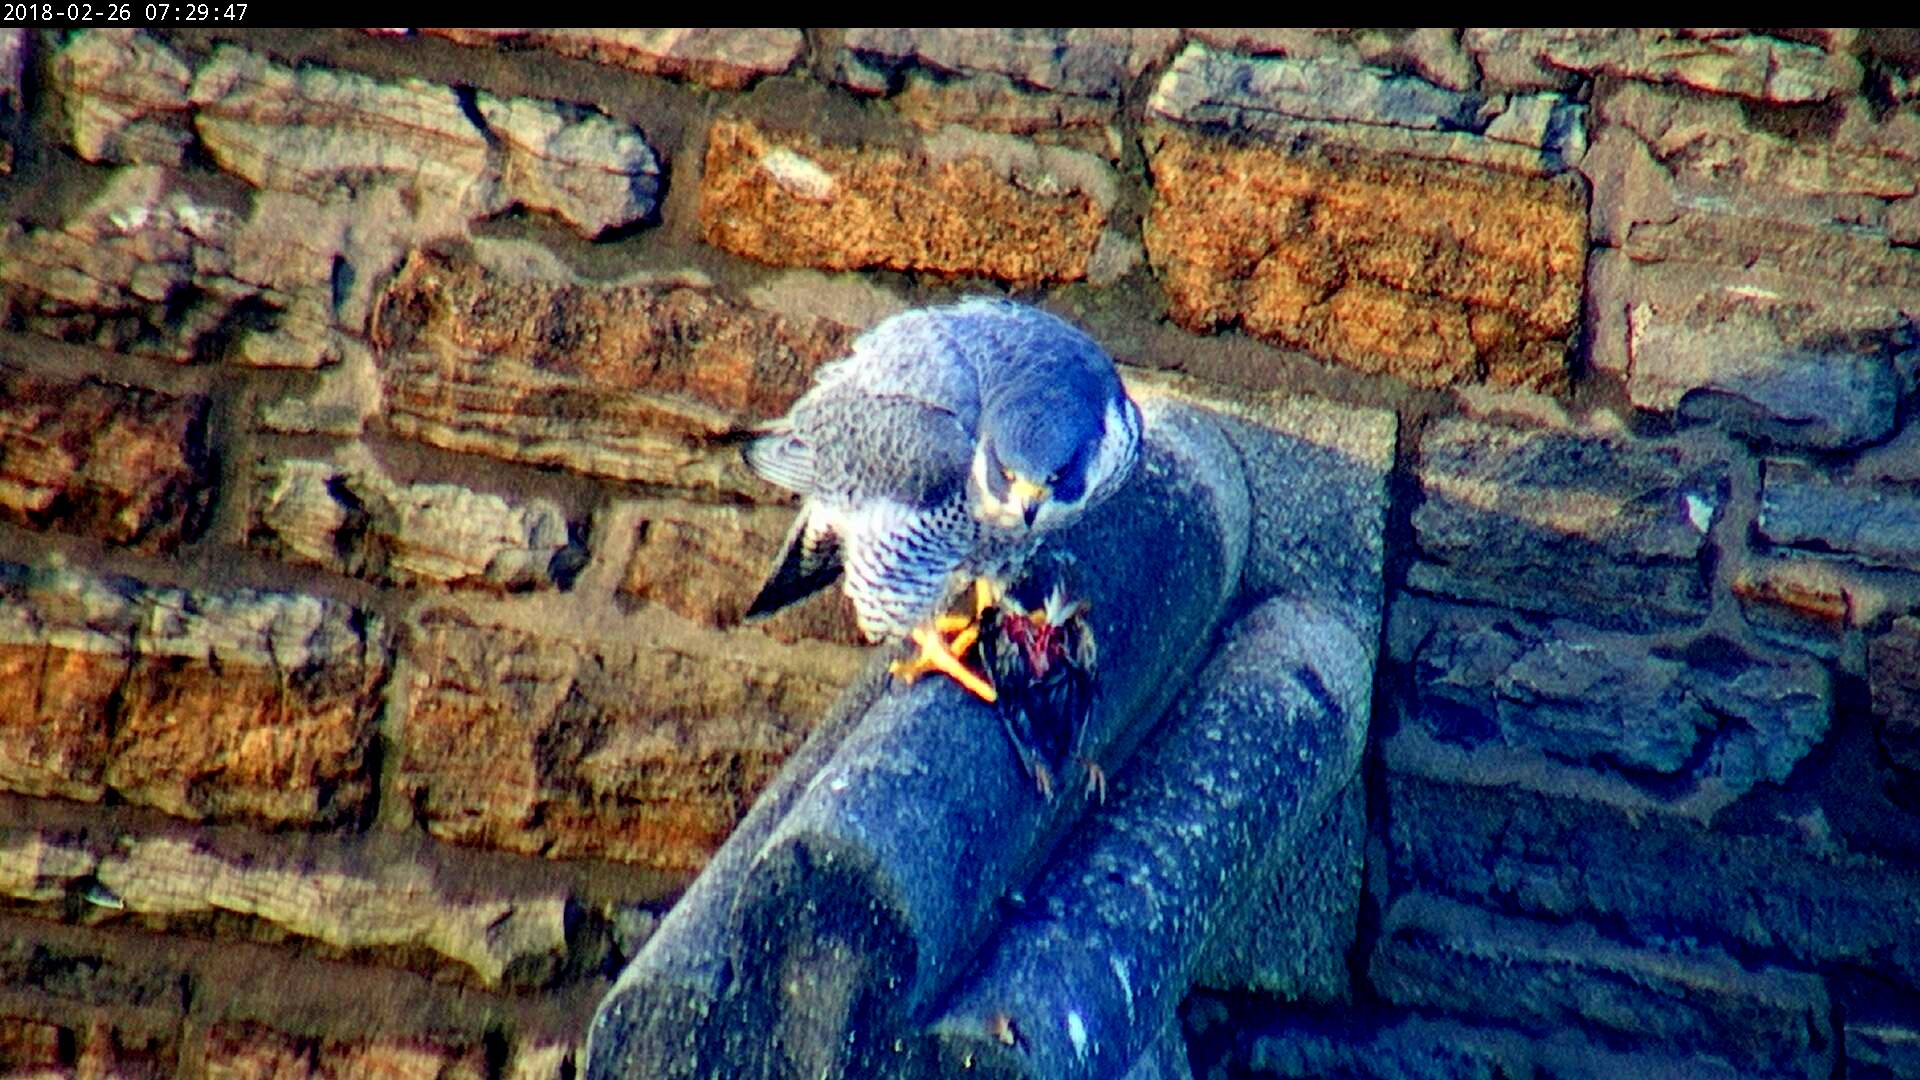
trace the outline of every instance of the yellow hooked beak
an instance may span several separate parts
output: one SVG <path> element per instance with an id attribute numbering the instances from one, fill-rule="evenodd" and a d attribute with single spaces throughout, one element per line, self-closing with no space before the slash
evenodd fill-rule
<path id="1" fill-rule="evenodd" d="M 1032 524 L 1038 509 L 1050 496 L 1050 488 L 1016 477 L 1011 480 L 1009 486 L 1009 503 L 1020 511 L 1027 525 Z"/>

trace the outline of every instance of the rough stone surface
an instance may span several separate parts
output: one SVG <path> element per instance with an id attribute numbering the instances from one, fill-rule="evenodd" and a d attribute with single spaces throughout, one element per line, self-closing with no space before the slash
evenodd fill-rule
<path id="1" fill-rule="evenodd" d="M 1338 1002 L 1349 998 L 1352 973 L 1348 966 L 1362 894 L 1367 827 L 1364 784 L 1357 779 L 1332 799 L 1321 819 L 1301 831 L 1311 842 L 1276 845 L 1267 865 L 1250 874 L 1217 923 L 1211 939 L 1195 965 L 1194 985 L 1218 990 L 1271 995 L 1287 1001 Z"/>
<path id="2" fill-rule="evenodd" d="M 1904 1021 L 1878 1018 L 1849 1019 L 1844 1028 L 1848 1065 L 1848 1076 L 1866 1080 L 1907 1080 L 1920 1074 L 1920 1028 L 1909 1019 Z"/>
<path id="3" fill-rule="evenodd" d="M 734 448 L 715 445 L 712 437 L 781 413 L 805 390 L 815 366 L 846 351 L 854 329 L 827 320 L 787 317 L 752 307 L 691 274 L 640 276 L 619 284 L 586 284 L 561 270 L 493 259 L 485 247 L 477 255 L 415 252 L 381 293 L 373 323 L 387 422 L 396 433 L 440 447 L 625 480 L 766 496 L 772 489 L 749 475 Z"/>
<path id="4" fill-rule="evenodd" d="M 1721 637 L 1706 635 L 1678 645 L 1630 634 L 1601 631 L 1571 619 L 1535 620 L 1499 609 L 1441 604 L 1403 595 L 1393 606 L 1388 640 L 1396 660 L 1407 665 L 1415 693 L 1409 720 L 1431 738 L 1473 746 L 1493 742 L 1565 762 L 1640 776 L 1656 773 L 1664 790 L 1678 780 L 1713 788 L 1721 799 L 1735 798 L 1763 781 L 1782 782 L 1828 730 L 1833 705 L 1830 679 L 1824 666 L 1804 658 L 1768 659 Z"/>
<path id="5" fill-rule="evenodd" d="M 64 897 L 72 883 L 92 873 L 98 864 L 98 858 L 86 845 L 46 831 L 35 829 L 18 829 L 10 827 L 0 832 L 0 896 L 31 903 L 47 903 Z"/>
<path id="6" fill-rule="evenodd" d="M 1920 250 L 1890 245 L 1870 230 L 1837 228 L 1828 223 L 1809 223 L 1778 214 L 1729 214 L 1693 211 L 1676 215 L 1671 221 L 1636 225 L 1618 250 L 1636 264 L 1696 264 L 1707 283 L 1755 289 L 1766 300 L 1769 294 L 1835 303 L 1838 333 L 1859 332 L 1860 310 L 1880 305 L 1904 311 L 1911 323 L 1914 291 L 1920 290 Z M 1662 273 L 1687 275 L 1685 266 L 1665 266 Z"/>
<path id="7" fill-rule="evenodd" d="M 366 869 L 341 858 L 288 856 L 276 858 L 217 851 L 183 839 L 153 837 L 124 844 L 102 857 L 94 876 L 134 915 L 182 919 L 224 912 L 256 919 L 293 935 L 342 950 L 397 950 L 396 960 L 412 949 L 464 967 L 484 984 L 539 985 L 559 963 L 567 949 L 564 893 L 512 898 L 468 896 L 437 884 L 427 869 L 401 861 Z"/>
<path id="8" fill-rule="evenodd" d="M 1263 871 L 1274 858 L 1331 863 L 1335 885 L 1285 913 L 1307 954 L 1342 956 L 1351 948 L 1360 882 L 1354 852 L 1315 830 L 1331 807 L 1352 791 L 1365 744 L 1374 655 L 1338 615 L 1316 604 L 1269 600 L 1227 628 L 1221 645 L 1187 694 L 1120 778 L 1112 805 L 1088 819 L 1027 893 L 1044 918 L 1011 918 L 931 1026 L 949 1075 L 969 1061 L 1011 1072 L 1004 1059 L 1017 1056 L 1020 1076 L 1089 1077 L 1116 1075 L 1152 1045 L 1207 953 L 1211 934 L 1246 935 L 1255 924 L 1233 919 L 1239 897 L 1268 888 Z M 1276 965 L 1249 963 L 1252 985 L 1298 998 L 1327 988 L 1305 970 L 1317 960 L 1297 957 Z M 1009 1055 L 989 1019 L 1003 1010 L 1022 1037 Z M 1079 1017 L 1080 1035 L 1059 1018 Z"/>
<path id="9" fill-rule="evenodd" d="M 1641 627 L 1699 618 L 1708 610 L 1707 584 L 1700 561 L 1706 535 L 1728 494 L 1727 466 L 1711 448 L 1680 440 L 1641 441 L 1621 433 L 1505 427 L 1450 417 L 1430 424 L 1422 437 L 1417 472 L 1422 497 L 1411 518 L 1423 560 L 1409 569 L 1409 582 L 1418 589 L 1579 618 L 1607 627 Z"/>
<path id="10" fill-rule="evenodd" d="M 806 134 L 779 132 L 744 119 L 720 119 L 710 127 L 701 184 L 700 220 L 703 240 L 724 250 L 776 266 L 808 266 L 826 270 L 883 269 L 984 276 L 1020 284 L 1086 279 L 1109 223 L 1117 183 L 1105 162 L 1075 150 L 1039 146 L 1016 138 L 950 129 L 930 137 L 911 150 L 833 145 Z"/>
<path id="11" fill-rule="evenodd" d="M 188 95 L 193 72 L 179 55 L 142 31 L 105 29 L 78 32 L 52 54 L 49 70 L 50 88 L 58 99 L 60 135 L 84 161 L 109 163 L 141 163 L 180 166 L 193 143 Z"/>
<path id="12" fill-rule="evenodd" d="M 836 62 L 838 79 L 858 89 L 883 89 L 891 69 L 914 63 L 938 72 L 964 75 L 995 74 L 1026 88 L 1055 91 L 1070 96 L 1117 98 L 1136 77 L 1173 47 L 1178 31 L 1146 28 L 856 28 L 846 30 Z"/>
<path id="13" fill-rule="evenodd" d="M 1252 512 L 1250 546 L 1240 585 L 1243 596 L 1303 595 L 1346 607 L 1362 639 L 1376 639 L 1383 600 L 1379 592 L 1387 551 L 1383 524 L 1391 502 L 1388 489 L 1398 430 L 1397 417 L 1390 411 L 1347 407 L 1316 398 L 1259 396 L 1232 402 L 1209 396 L 1194 382 L 1180 379 L 1165 388 L 1169 394 L 1204 406 L 1239 456 L 1246 472 Z M 1137 399 L 1153 393 L 1154 382 L 1129 371 L 1130 386 Z"/>
<path id="14" fill-rule="evenodd" d="M 528 209 L 553 214 L 589 237 L 638 222 L 653 211 L 661 184 L 656 157 L 638 130 L 596 112 L 528 98 L 504 100 L 482 93 L 477 96 L 477 108 L 486 125 L 489 142 L 505 151 L 499 167 L 502 185 L 510 200 Z"/>
<path id="15" fill-rule="evenodd" d="M 623 594 L 660 604 L 689 619 L 716 629 L 737 625 L 751 600 L 754 588 L 774 564 L 795 514 L 791 508 L 696 504 L 677 500 L 654 500 L 639 504 L 640 530 L 620 587 Z M 813 638 L 850 645 L 865 643 L 838 588 L 826 590 L 821 598 L 792 607 L 754 626 L 785 642 Z"/>
<path id="16" fill-rule="evenodd" d="M 559 968 L 567 951 L 567 897 L 559 890 L 511 896 L 481 895 L 439 883 L 430 867 L 402 858 L 375 864 L 344 849 L 315 846 L 303 851 L 229 850 L 202 838 L 127 835 L 107 844 L 32 829 L 0 831 L 0 880 L 9 880 L 15 899 L 38 900 L 69 893 L 81 894 L 114 917 L 161 929 L 205 925 L 212 919 L 237 916 L 267 930 L 266 937 L 290 935 L 339 954 L 368 953 L 403 965 L 425 953 L 441 965 L 456 965 L 486 985 L 541 985 Z M 130 983 L 122 995 L 135 1003 L 152 1004 L 152 993 Z"/>
<path id="17" fill-rule="evenodd" d="M 12 733 L 0 743 L 0 785 L 21 793 L 98 801 L 106 792 L 183 817 L 251 817 L 290 823 L 332 822 L 356 814 L 370 794 L 373 726 L 386 665 L 380 620 L 331 601 L 295 594 L 239 590 L 217 593 L 145 586 L 123 579 L 0 564 L 0 663 L 7 671 L 0 723 Z"/>
<path id="18" fill-rule="evenodd" d="M 1908 777 L 1907 786 L 1915 796 L 1920 796 L 1920 618 L 1908 616 L 1895 620 L 1887 631 L 1874 637 L 1869 644 L 1867 674 L 1872 709 L 1883 754 Z"/>
<path id="19" fill-rule="evenodd" d="M 1565 353 L 1579 309 L 1586 233 L 1584 197 L 1568 183 L 1446 161 L 1431 161 L 1311 142 L 1296 146 L 1237 146 L 1209 137 L 1166 128 L 1149 141 L 1155 195 L 1143 231 L 1149 258 L 1167 290 L 1173 319 L 1196 333 L 1238 324 L 1255 335 L 1368 373 L 1389 374 L 1424 387 L 1477 382 L 1552 390 L 1566 383 Z"/>
<path id="20" fill-rule="evenodd" d="M 991 72 L 957 76 L 912 66 L 893 77 L 898 86 L 886 100 L 903 118 L 923 132 L 936 132 L 953 123 L 984 132 L 996 132 L 1028 138 L 1037 143 L 1065 146 L 1099 156 L 1116 164 L 1124 153 L 1124 138 L 1118 126 L 1121 105 L 1116 99 L 1045 94 L 1026 90 L 1012 77 Z"/>
<path id="21" fill-rule="evenodd" d="M 1599 1043 L 1573 1031 L 1561 1030 L 1544 1036 L 1503 1027 L 1472 1025 L 1405 1012 L 1354 1017 L 1344 1007 L 1335 1015 L 1295 1015 L 1260 1024 L 1240 1037 L 1242 1060 L 1259 1075 L 1296 1080 L 1316 1080 L 1326 1076 L 1363 1077 L 1372 1080 L 1493 1080 L 1519 1076 L 1548 1076 L 1570 1080 L 1600 1080 L 1622 1076 L 1657 1076 L 1685 1080 L 1736 1080 L 1745 1074 L 1722 1061 L 1619 1048 Z"/>
<path id="22" fill-rule="evenodd" d="M 1464 32 L 1463 43 L 1492 80 L 1524 86 L 1558 85 L 1557 72 L 1610 76 L 1655 83 L 1676 83 L 1704 91 L 1781 104 L 1823 101 L 1860 87 L 1860 64 L 1850 55 L 1776 37 L 1721 29 L 1469 29 Z"/>
<path id="23" fill-rule="evenodd" d="M 1458 91 L 1468 89 L 1477 77 L 1474 66 L 1461 47 L 1457 30 L 1446 28 L 1423 28 L 1410 31 L 1380 28 L 1300 28 L 1184 27 L 1187 37 L 1219 50 L 1254 55 L 1278 54 L 1308 60 L 1334 60 L 1412 73 L 1441 88 Z"/>
<path id="24" fill-rule="evenodd" d="M 278 557 L 385 584 L 402 585 L 434 584 L 512 592 L 567 587 L 587 556 L 576 537 L 584 533 L 584 523 L 570 522 L 558 506 L 544 498 L 511 500 L 451 483 L 397 484 L 375 461 L 348 455 L 348 462 L 295 459 L 263 460 L 254 468 L 249 543 Z"/>
<path id="25" fill-rule="evenodd" d="M 470 45 L 534 48 L 632 71 L 695 82 L 717 90 L 743 90 L 764 77 L 788 72 L 803 53 L 804 39 L 800 30 L 793 28 L 717 28 L 657 27 L 643 28 L 423 28 L 421 32 Z"/>
<path id="26" fill-rule="evenodd" d="M 833 56 L 830 78 L 860 92 L 882 94 L 903 117 L 923 131 L 936 131 L 951 123 L 1068 146 L 1117 161 L 1124 151 L 1119 101 L 1136 76 L 1174 46 L 1178 33 L 1167 29 L 1067 28 L 857 28 L 845 31 Z"/>
<path id="27" fill-rule="evenodd" d="M 385 262 L 371 236 L 382 233 L 348 207 L 281 193 L 261 193 L 245 215 L 185 183 L 179 173 L 152 165 L 117 169 L 88 201 L 57 227 L 0 226 L 0 295 L 8 321 L 33 332 L 116 351 L 183 362 L 222 358 L 253 367 L 316 368 L 336 362 L 346 345 L 340 332 L 365 311 L 364 284 L 335 295 L 344 265 Z"/>
<path id="28" fill-rule="evenodd" d="M 1679 818 L 1641 815 L 1574 798 L 1555 798 L 1511 788 L 1485 788 L 1425 780 L 1388 772 L 1387 791 L 1392 876 L 1400 886 L 1418 888 L 1505 911 L 1559 921 L 1577 919 L 1671 941 L 1683 937 L 1736 952 L 1763 949 L 1796 968 L 1837 963 L 1860 966 L 1913 991 L 1920 988 L 1920 941 L 1910 931 L 1920 917 L 1920 878 L 1912 868 L 1848 849 L 1825 828 L 1823 816 L 1769 822 L 1776 827 L 1765 835 L 1718 832 Z"/>
<path id="29" fill-rule="evenodd" d="M 1711 191 L 1727 197 L 1721 208 L 1745 213 L 1756 209 L 1814 220 L 1836 210 L 1866 211 L 1864 225 L 1877 223 L 1873 200 L 1907 198 L 1920 191 L 1920 179 L 1912 170 L 1920 151 L 1913 138 L 1920 132 L 1920 116 L 1906 109 L 1876 114 L 1864 101 L 1834 107 L 1829 121 L 1811 131 L 1779 130 L 1751 121 L 1740 101 L 1705 97 L 1629 83 L 1617 85 L 1597 96 L 1597 115 L 1610 129 L 1638 144 L 1672 188 L 1664 201 L 1668 220 L 1679 208 L 1672 195 Z M 1596 183 L 1596 200 L 1615 201 L 1617 190 Z"/>
<path id="30" fill-rule="evenodd" d="M 1256 58 L 1217 52 L 1197 42 L 1188 45 L 1158 82 L 1149 106 L 1161 115 L 1190 123 L 1218 123 L 1257 129 L 1262 112 L 1299 119 L 1481 133 L 1500 109 L 1481 96 L 1440 87 L 1418 77 L 1398 74 L 1376 67 L 1324 57 Z"/>
<path id="31" fill-rule="evenodd" d="M 822 647 L 804 657 L 755 656 L 733 637 L 677 644 L 598 644 L 475 624 L 449 611 L 422 615 L 407 655 L 411 675 L 405 694 L 407 742 L 399 767 L 399 784 L 430 833 L 448 839 L 558 858 L 592 856 L 678 871 L 698 870 L 853 672 L 859 653 Z"/>
<path id="32" fill-rule="evenodd" d="M 1629 393 L 1636 407 L 1716 420 L 1737 433 L 1775 445 L 1829 450 L 1858 446 L 1881 439 L 1892 431 L 1901 390 L 1892 357 L 1920 342 L 1915 323 L 1894 308 L 1863 309 L 1785 299 L 1748 288 L 1722 286 L 1676 297 L 1639 294 L 1629 302 L 1626 318 Z"/>
<path id="33" fill-rule="evenodd" d="M 1714 421 L 1744 437 L 1773 445 L 1824 450 L 1856 447 L 1882 439 L 1892 430 L 1901 393 L 1900 357 L 1920 343 L 1920 314 L 1905 291 L 1907 278 L 1920 282 L 1907 254 L 1827 227 L 1779 224 L 1787 244 L 1766 240 L 1756 229 L 1762 220 L 1695 215 L 1670 225 L 1633 227 L 1622 252 L 1600 250 L 1594 257 L 1587 306 L 1593 332 L 1590 357 L 1597 368 L 1624 373 L 1632 402 L 1640 408 Z M 1744 239 L 1755 249 L 1749 266 L 1717 265 L 1715 251 Z M 1692 233 L 1703 246 L 1689 249 L 1667 233 L 1674 229 Z"/>
<path id="34" fill-rule="evenodd" d="M 641 220 L 654 209 L 659 165 L 637 130 L 590 111 L 525 98 L 505 101 L 479 93 L 470 112 L 452 87 L 412 78 L 387 84 L 362 75 L 321 68 L 288 68 L 246 50 L 223 44 L 197 73 L 191 91 L 196 133 L 215 162 L 259 187 L 323 197 L 350 178 L 380 177 L 460 221 L 492 216 L 516 204 L 553 213 L 587 237 Z"/>
<path id="35" fill-rule="evenodd" d="M 458 1044 L 425 1037 L 378 1036 L 361 1039 L 326 1039 L 297 1036 L 256 1023 L 232 1022 L 216 1025 L 205 1033 L 202 1049 L 205 1073 L 209 1080 L 239 1080 L 268 1076 L 281 1080 L 331 1080 L 348 1077 L 377 1077 L 381 1080 L 484 1080 L 491 1075 L 485 1047 L 477 1039 Z"/>
<path id="36" fill-rule="evenodd" d="M 1584 155 L 1587 147 L 1585 107 L 1564 96 L 1541 94 L 1489 97 L 1455 88 L 1444 88 L 1415 75 L 1396 73 L 1339 52 L 1313 48 L 1275 58 L 1234 55 L 1192 43 L 1174 60 L 1156 86 L 1148 108 L 1166 119 L 1244 131 L 1278 144 L 1308 140 L 1416 158 L 1457 161 L 1542 176 L 1563 172 Z"/>
<path id="37" fill-rule="evenodd" d="M 1832 1071 L 1833 1036 L 1826 990 L 1819 976 L 1767 966 L 1751 971 L 1722 949 L 1694 947 L 1640 948 L 1614 944 L 1593 927 L 1577 923 L 1565 926 L 1503 917 L 1463 904 L 1416 893 L 1398 897 L 1383 917 L 1382 934 L 1368 963 L 1368 982 L 1392 1004 L 1510 1022 L 1540 1033 L 1562 1030 L 1602 1031 L 1639 1048 L 1665 1047 L 1682 1054 L 1731 1058 L 1735 1066 L 1752 1074 L 1826 1076 Z"/>
<path id="38" fill-rule="evenodd" d="M 1768 460 L 1764 466 L 1757 530 L 1760 537 L 1773 544 L 1846 554 L 1872 564 L 1911 570 L 1920 569 L 1920 496 L 1904 485 L 1878 484 L 1849 477 L 1835 478 L 1820 470 L 1789 460 Z"/>
<path id="39" fill-rule="evenodd" d="M 176 179 L 159 167 L 136 167 L 119 171 L 81 211 L 58 227 L 27 227 L 18 222 L 0 223 L 0 298 L 7 321 L 43 335 L 113 350 L 183 362 L 209 358 L 237 319 L 256 306 L 271 306 L 258 285 L 236 279 L 227 250 L 236 215 L 181 190 Z"/>
<path id="40" fill-rule="evenodd" d="M 47 996 L 42 1006 L 51 1006 L 56 1017 L 84 1015 L 89 1006 L 153 1018 L 169 1036 L 177 1030 L 178 1020 L 187 1010 L 188 971 L 171 962 L 139 959 L 78 934 L 47 934 L 39 932 L 53 927 L 52 923 L 7 915 L 5 935 L 0 935 L 0 988 L 35 987 Z M 161 1039 L 161 1049 L 172 1039 Z"/>
<path id="41" fill-rule="evenodd" d="M 1736 570 L 1728 585 L 1748 622 L 1766 632 L 1785 635 L 1791 640 L 1810 643 L 1830 656 L 1845 628 L 1876 622 L 1889 597 L 1850 571 L 1854 568 L 1836 559 L 1795 558 L 1754 558 Z"/>
<path id="42" fill-rule="evenodd" d="M 12 174 L 18 143 L 24 123 L 25 103 L 23 82 L 27 53 L 28 33 L 25 28 L 0 29 L 0 177 Z"/>
<path id="43" fill-rule="evenodd" d="M 48 377 L 0 363 L 0 519 L 33 528 L 82 533 L 142 551 L 167 552 L 198 536 L 216 480 L 206 435 L 207 399 L 198 395 L 176 395 L 94 379 L 71 380 Z"/>

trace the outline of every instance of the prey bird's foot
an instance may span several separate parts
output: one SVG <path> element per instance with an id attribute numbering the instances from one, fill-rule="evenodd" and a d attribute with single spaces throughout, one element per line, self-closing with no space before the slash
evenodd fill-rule
<path id="1" fill-rule="evenodd" d="M 1053 783 L 1051 772 L 1045 764 L 1036 761 L 1034 764 L 1033 775 L 1037 790 L 1045 802 L 1051 802 L 1054 796 Z"/>
<path id="2" fill-rule="evenodd" d="M 1081 762 L 1088 772 L 1084 791 L 1089 799 L 1097 798 L 1099 804 L 1104 806 L 1107 798 L 1108 783 L 1104 771 L 1099 764 L 1090 759 L 1080 758 Z"/>
<path id="3" fill-rule="evenodd" d="M 966 649 L 953 649 L 936 626 L 917 627 L 910 635 L 918 651 L 914 656 L 893 662 L 889 669 L 891 674 L 910 684 L 923 674 L 934 671 L 945 674 L 985 702 L 992 704 L 998 700 L 997 692 L 991 684 L 979 674 L 966 667 L 956 654 Z"/>

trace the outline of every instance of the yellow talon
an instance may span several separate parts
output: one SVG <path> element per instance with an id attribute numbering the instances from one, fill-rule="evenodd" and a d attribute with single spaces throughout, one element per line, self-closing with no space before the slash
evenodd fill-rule
<path id="1" fill-rule="evenodd" d="M 960 661 L 936 627 L 928 626 L 912 630 L 911 638 L 918 650 L 917 655 L 893 662 L 889 669 L 893 675 L 910 684 L 921 675 L 931 671 L 938 671 L 947 675 L 973 694 L 990 704 L 997 702 L 997 691 L 980 676 L 969 669 Z"/>

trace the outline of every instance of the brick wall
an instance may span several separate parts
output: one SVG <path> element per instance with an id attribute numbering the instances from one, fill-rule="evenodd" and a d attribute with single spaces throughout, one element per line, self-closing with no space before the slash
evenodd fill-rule
<path id="1" fill-rule="evenodd" d="M 0 32 L 0 1069 L 35 1075 L 569 1075 L 591 1006 L 864 656 L 837 596 L 748 629 L 736 620 L 788 522 L 782 495 L 749 475 L 719 435 L 782 410 L 861 328 L 900 308 L 988 290 L 1038 301 L 1090 328 L 1126 366 L 1177 370 L 1210 397 L 1312 394 L 1399 417 L 1387 632 L 1368 768 L 1368 894 L 1339 1015 L 1269 1001 L 1197 997 L 1186 1012 L 1197 1066 L 1303 1076 L 1658 1069 L 1685 1074 L 1920 1076 L 1920 433 L 1909 423 L 1920 366 L 1920 39 L 1903 32 L 1192 31 Z"/>

